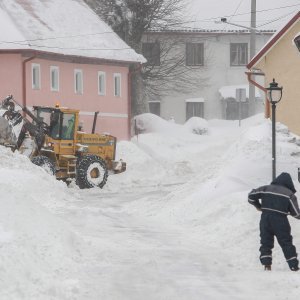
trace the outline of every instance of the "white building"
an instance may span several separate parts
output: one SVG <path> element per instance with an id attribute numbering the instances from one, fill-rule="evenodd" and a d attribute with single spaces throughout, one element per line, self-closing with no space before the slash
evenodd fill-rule
<path id="1" fill-rule="evenodd" d="M 174 118 L 177 123 L 183 123 L 192 116 L 198 116 L 207 119 L 217 118 L 230 119 L 239 119 L 239 104 L 236 100 L 235 93 L 236 88 L 246 88 L 246 102 L 243 102 L 240 109 L 242 118 L 248 117 L 248 82 L 245 72 L 247 71 L 246 66 L 250 59 L 249 55 L 250 49 L 250 32 L 247 30 L 173 30 L 164 32 L 152 31 L 147 33 L 143 39 L 143 54 L 147 58 L 149 64 L 155 65 L 155 68 L 160 68 L 164 62 L 165 54 L 163 48 L 166 43 L 175 45 L 170 52 L 169 57 L 184 57 L 182 63 L 188 70 L 188 75 L 197 80 L 199 84 L 195 85 L 193 89 L 184 89 L 178 92 L 175 86 L 173 92 L 169 91 L 167 95 L 163 96 L 159 99 L 156 96 L 149 100 L 150 111 L 166 119 Z M 256 50 L 258 51 L 268 40 L 275 31 L 266 30 L 256 34 Z M 256 91 L 255 111 L 263 111 L 263 106 L 262 97 Z"/>

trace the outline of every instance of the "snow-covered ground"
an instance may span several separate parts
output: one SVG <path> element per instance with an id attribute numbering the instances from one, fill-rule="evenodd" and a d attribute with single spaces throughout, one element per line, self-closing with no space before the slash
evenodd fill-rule
<path id="1" fill-rule="evenodd" d="M 258 259 L 259 237 L 258 226 L 260 215 L 247 201 L 247 194 L 252 188 L 271 182 L 271 123 L 260 115 L 242 121 L 242 127 L 237 126 L 239 121 L 212 120 L 207 123 L 201 121 L 198 126 L 207 126 L 207 134 L 199 135 L 192 133 L 198 122 L 181 126 L 149 115 L 139 117 L 140 126 L 144 126 L 144 133 L 133 138 L 131 142 L 119 142 L 117 155 L 128 163 L 128 170 L 122 174 L 110 176 L 104 189 L 80 190 L 74 185 L 67 186 L 51 177 L 38 167 L 32 165 L 27 158 L 0 146 L 0 299 L 90 299 L 129 299 L 215 300 L 224 299 L 262 299 L 269 300 L 298 299 L 300 292 L 300 274 L 290 272 L 277 243 L 274 250 L 274 263 L 272 273 L 263 271 Z M 298 191 L 297 168 L 300 164 L 300 140 L 281 124 L 277 124 L 277 173 L 284 171 L 290 172 Z M 295 246 L 300 250 L 300 223 L 290 218 Z"/>

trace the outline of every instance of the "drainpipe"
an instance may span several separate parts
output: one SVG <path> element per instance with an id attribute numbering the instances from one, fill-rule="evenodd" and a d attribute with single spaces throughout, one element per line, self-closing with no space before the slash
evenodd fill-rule
<path id="1" fill-rule="evenodd" d="M 261 72 L 253 72 L 249 71 L 251 72 L 245 72 L 246 76 L 247 74 L 248 81 L 261 90 L 265 93 L 265 98 L 267 101 L 265 103 L 265 116 L 266 118 L 270 118 L 270 101 L 268 100 L 267 93 L 267 89 L 263 86 L 258 83 L 251 78 L 252 75 L 265 76 L 265 73 Z"/>
<path id="2" fill-rule="evenodd" d="M 129 70 L 128 77 L 128 98 L 129 102 L 128 115 L 128 135 L 131 139 L 131 117 L 132 99 L 132 86 L 131 88 L 132 82 L 132 78 L 133 74 L 135 74 L 141 72 L 142 66 L 142 64 L 140 63 L 137 68 L 130 71 Z"/>
<path id="3" fill-rule="evenodd" d="M 23 100 L 22 103 L 23 103 L 23 107 L 26 107 L 27 105 L 27 100 L 26 95 L 27 97 L 26 88 L 26 63 L 36 58 L 36 56 L 32 56 L 22 61 L 22 96 Z"/>

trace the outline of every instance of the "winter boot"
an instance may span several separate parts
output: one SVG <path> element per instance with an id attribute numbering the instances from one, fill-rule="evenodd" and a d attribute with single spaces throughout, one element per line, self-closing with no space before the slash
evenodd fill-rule
<path id="1" fill-rule="evenodd" d="M 299 267 L 297 266 L 289 268 L 292 270 L 290 271 L 298 271 L 299 269 Z"/>
<path id="2" fill-rule="evenodd" d="M 264 268 L 265 271 L 271 271 L 271 265 L 265 265 Z"/>

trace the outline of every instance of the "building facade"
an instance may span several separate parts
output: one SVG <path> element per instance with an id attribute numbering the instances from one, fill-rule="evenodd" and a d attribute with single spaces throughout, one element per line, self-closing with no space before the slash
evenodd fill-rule
<path id="1" fill-rule="evenodd" d="M 264 80 L 262 87 L 264 89 L 268 87 L 274 78 L 278 84 L 283 87 L 283 93 L 281 101 L 276 107 L 276 121 L 280 122 L 288 126 L 290 130 L 296 134 L 300 135 L 300 123 L 299 119 L 300 109 L 300 91 L 298 87 L 300 79 L 300 55 L 298 50 L 293 41 L 295 37 L 300 34 L 300 10 L 272 37 L 249 63 L 247 67 L 252 73 L 260 72 Z M 267 118 L 270 116 L 270 110 L 266 109 Z M 269 102 L 267 100 L 265 105 L 269 106 Z"/>
<path id="2" fill-rule="evenodd" d="M 130 125 L 131 97 L 129 85 L 130 77 L 130 67 L 141 64 L 145 60 L 125 43 L 81 0 L 76 1 L 68 0 L 63 1 L 55 0 L 42 1 L 34 0 L 2 0 L 0 7 L 0 99 L 12 93 L 18 102 L 30 108 L 35 105 L 53 106 L 58 105 L 80 110 L 80 120 L 83 124 L 83 129 L 89 133 L 92 129 L 94 113 L 98 112 L 96 132 L 102 133 L 107 132 L 121 139 L 130 139 Z"/>
<path id="3" fill-rule="evenodd" d="M 51 55 L 47 55 L 40 53 L 7 53 L 0 50 L 0 95 L 3 98 L 9 94 L 13 94 L 16 100 L 21 104 L 30 108 L 35 105 L 54 106 L 57 104 L 61 106 L 80 110 L 80 121 L 83 125 L 83 129 L 88 132 L 91 132 L 94 118 L 94 113 L 98 111 L 96 132 L 106 132 L 114 135 L 121 139 L 129 139 L 130 97 L 128 87 L 129 68 L 127 64 L 121 64 L 113 63 L 110 65 L 102 61 L 92 63 L 82 58 L 73 58 L 71 62 L 68 58 L 64 57 L 60 59 Z M 23 62 L 30 59 L 27 63 Z"/>
<path id="4" fill-rule="evenodd" d="M 183 123 L 191 117 L 196 116 L 208 119 L 216 118 L 227 119 L 239 119 L 239 112 L 243 118 L 249 116 L 249 107 L 248 103 L 249 91 L 248 82 L 245 73 L 249 58 L 250 33 L 246 30 L 231 30 L 227 31 L 211 30 L 172 30 L 174 31 L 154 32 L 149 32 L 144 36 L 143 43 L 143 55 L 148 59 L 148 63 L 152 63 L 156 68 L 160 68 L 165 62 L 170 60 L 170 57 L 182 57 L 182 66 L 186 75 L 184 80 L 191 80 L 191 83 L 187 81 L 187 88 L 182 88 L 182 91 L 175 91 L 176 87 L 174 87 L 174 93 L 171 88 L 166 94 L 159 98 L 153 97 L 149 99 L 149 103 L 150 111 L 166 119 L 174 118 L 177 123 Z M 256 49 L 259 50 L 271 36 L 275 32 L 271 31 L 262 31 L 256 35 Z M 241 110 L 236 98 L 236 89 L 241 88 L 246 89 L 246 98 L 241 105 Z M 263 106 L 262 99 L 258 90 L 256 90 L 255 111 L 263 111 Z M 163 49 L 167 43 L 175 46 L 167 48 L 169 58 L 166 58 L 166 54 Z M 191 87 L 192 81 L 196 83 Z M 180 78 L 180 72 L 177 76 Z"/>

